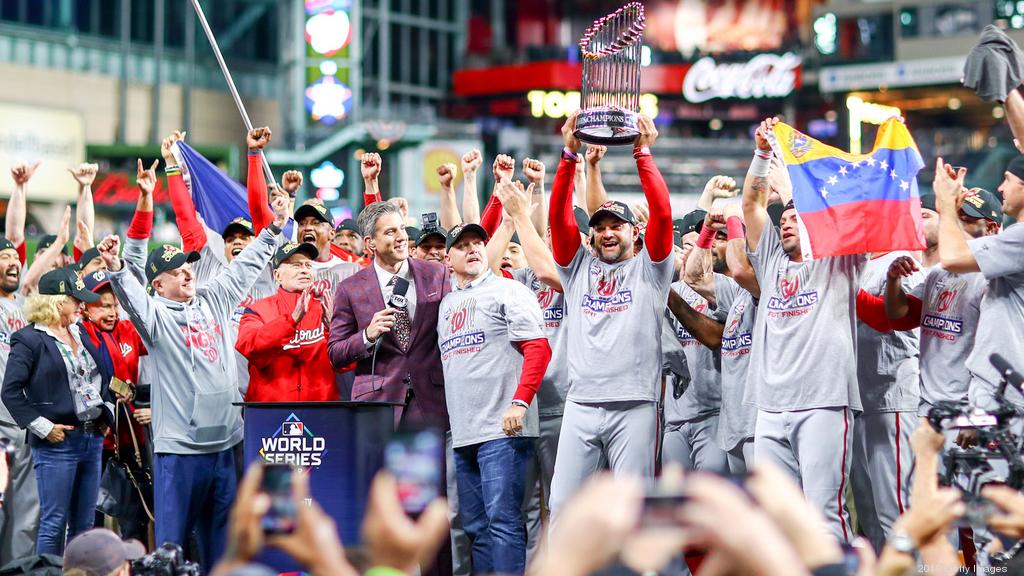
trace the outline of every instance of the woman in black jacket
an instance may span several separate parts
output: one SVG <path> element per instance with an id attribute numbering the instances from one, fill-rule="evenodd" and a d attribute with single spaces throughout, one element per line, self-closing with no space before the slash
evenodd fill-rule
<path id="1" fill-rule="evenodd" d="M 30 325 L 13 334 L 10 354 L 0 396 L 19 426 L 28 429 L 40 500 L 40 520 L 36 553 L 62 555 L 65 543 L 93 526 L 101 474 L 101 459 L 105 427 L 113 420 L 109 385 L 112 369 L 111 359 L 98 350 L 76 324 L 82 302 L 91 302 L 99 297 L 86 290 L 81 279 L 67 267 L 47 272 L 40 280 L 39 293 L 25 301 L 25 316 Z"/>

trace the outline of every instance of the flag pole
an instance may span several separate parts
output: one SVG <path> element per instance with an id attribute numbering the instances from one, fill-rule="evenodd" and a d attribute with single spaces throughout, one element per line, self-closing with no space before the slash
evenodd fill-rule
<path id="1" fill-rule="evenodd" d="M 191 0 L 200 23 L 209 41 L 235 103 L 246 127 L 247 131 L 251 131 L 253 127 L 252 123 L 241 99 L 229 70 L 223 57 L 221 51 L 201 6 L 199 0 Z M 270 191 L 277 189 L 277 183 L 265 154 L 261 149 L 260 155 L 263 167 L 270 183 Z"/>

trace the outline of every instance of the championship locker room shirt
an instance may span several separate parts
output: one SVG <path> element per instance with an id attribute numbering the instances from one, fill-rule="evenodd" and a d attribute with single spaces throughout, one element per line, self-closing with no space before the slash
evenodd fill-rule
<path id="1" fill-rule="evenodd" d="M 999 372 L 991 365 L 989 358 L 992 353 L 998 353 L 1011 362 L 1018 371 L 1024 370 L 1024 283 L 1024 223 L 1015 223 L 996 235 L 968 240 L 968 244 L 984 277 L 988 280 L 987 293 L 981 303 L 980 313 L 973 351 L 967 360 L 967 367 L 980 381 L 977 395 L 972 382 L 971 400 L 985 407 L 991 407 L 990 398 L 1000 382 Z M 1007 388 L 1007 398 L 1019 406 L 1024 406 L 1024 397 L 1012 387 Z"/>
<path id="2" fill-rule="evenodd" d="M 662 366 L 661 333 L 668 295 L 673 275 L 674 255 L 670 254 L 662 262 L 652 262 L 645 248 L 633 258 L 612 264 L 604 263 L 582 246 L 567 267 L 557 266 L 565 294 L 570 389 L 567 399 L 579 403 L 599 403 L 615 401 L 657 401 Z"/>
<path id="3" fill-rule="evenodd" d="M 857 372 L 862 405 L 865 412 L 873 414 L 898 411 L 917 412 L 920 400 L 920 376 L 918 355 L 919 345 L 918 330 L 902 331 L 892 331 L 882 334 L 862 322 L 857 321 Z M 892 262 L 901 256 L 912 256 L 909 252 L 895 251 L 869 259 L 864 266 L 860 279 L 860 288 L 875 296 L 884 296 L 887 283 L 888 270 Z M 923 281 L 923 274 L 919 271 L 902 279 L 903 291 L 909 292 Z"/>
<path id="4" fill-rule="evenodd" d="M 922 301 L 922 310 L 920 334 L 920 347 L 921 401 L 919 415 L 926 416 L 929 409 L 938 401 L 966 401 L 972 375 L 965 364 L 974 346 L 982 299 L 987 290 L 987 281 L 981 273 L 956 274 L 947 271 L 939 265 L 927 270 L 925 280 L 908 293 Z"/>
<path id="5" fill-rule="evenodd" d="M 728 452 L 746 439 L 753 436 L 757 410 L 743 402 L 752 342 L 752 334 L 756 315 L 757 305 L 751 294 L 729 277 L 716 275 L 715 280 L 716 303 L 719 310 L 727 310 L 724 325 L 721 349 L 721 389 L 722 406 L 718 426 L 718 439 L 720 447 Z"/>
<path id="6" fill-rule="evenodd" d="M 569 389 L 566 353 L 564 297 L 562 293 L 541 282 L 530 268 L 513 270 L 513 278 L 532 291 L 542 311 L 545 331 L 552 355 L 537 396 L 538 413 L 540 417 L 562 416 L 565 400 Z"/>
<path id="7" fill-rule="evenodd" d="M 719 352 L 708 348 L 699 341 L 668 311 L 668 319 L 685 356 L 690 376 L 690 382 L 681 398 L 667 397 L 665 401 L 665 418 L 667 424 L 674 425 L 695 420 L 708 415 L 718 413 L 721 406 L 721 369 Z M 707 300 L 683 282 L 675 282 L 670 286 L 694 309 L 707 317 L 721 321 L 723 319 L 716 311 L 711 309 Z M 718 281 L 717 274 L 714 281 Z"/>
<path id="8" fill-rule="evenodd" d="M 13 333 L 19 330 L 27 325 L 23 312 L 24 298 L 20 293 L 16 293 L 14 298 L 0 298 L 0 382 L 2 382 L 11 349 L 11 340 Z M 0 401 L 0 421 L 9 425 L 16 426 L 15 421 L 4 404 Z"/>
<path id="9" fill-rule="evenodd" d="M 830 257 L 808 262 L 792 262 L 783 249 L 779 235 L 773 226 L 765 225 L 756 250 L 751 258 L 761 289 L 744 400 L 768 412 L 779 412 L 847 406 L 859 411 L 861 407 L 856 377 L 856 295 L 859 285 L 859 275 L 866 259 L 863 255 Z"/>
<path id="10" fill-rule="evenodd" d="M 501 427 L 502 416 L 510 406 L 519 382 L 524 357 L 512 343 L 545 338 L 543 317 L 535 296 L 526 287 L 515 281 L 497 276 L 489 272 L 463 289 L 454 289 L 441 300 L 438 318 L 439 345 L 445 382 L 445 393 L 452 433 L 453 446 L 457 448 L 507 437 Z M 520 437 L 537 437 L 539 433 L 537 404 L 534 400 L 528 410 Z"/>

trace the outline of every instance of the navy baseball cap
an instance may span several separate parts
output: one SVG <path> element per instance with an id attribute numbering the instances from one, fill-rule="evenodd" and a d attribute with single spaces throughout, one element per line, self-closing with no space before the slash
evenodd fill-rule
<path id="1" fill-rule="evenodd" d="M 415 241 L 412 242 L 414 246 L 417 246 L 428 238 L 434 236 L 440 237 L 445 242 L 447 239 L 447 232 L 443 227 L 437 226 L 438 227 L 423 228 L 418 235 Z M 412 240 L 411 235 L 409 240 Z"/>
<path id="2" fill-rule="evenodd" d="M 294 214 L 294 219 L 297 223 L 302 221 L 305 217 L 313 217 L 323 222 L 328 223 L 333 225 L 333 221 L 326 206 L 316 203 L 304 204 L 297 208 Z"/>
<path id="3" fill-rule="evenodd" d="M 83 253 L 78 261 L 75 265 L 77 270 L 81 271 L 89 262 L 96 258 L 100 257 L 100 253 L 96 247 L 91 247 Z"/>
<path id="4" fill-rule="evenodd" d="M 707 215 L 707 211 L 697 208 L 684 216 L 679 231 L 682 236 L 692 232 L 700 233 L 705 219 Z"/>
<path id="5" fill-rule="evenodd" d="M 63 267 L 52 270 L 41 277 L 37 288 L 40 295 L 57 295 L 70 296 L 82 302 L 91 303 L 98 301 L 100 297 L 87 289 L 84 282 L 71 267 Z"/>
<path id="6" fill-rule="evenodd" d="M 471 224 L 461 224 L 454 227 L 448 234 L 446 242 L 446 251 L 450 251 L 452 247 L 461 237 L 467 233 L 474 233 L 481 237 L 486 242 L 488 241 L 489 237 L 485 229 L 479 225 L 470 223 Z"/>
<path id="7" fill-rule="evenodd" d="M 767 210 L 771 223 L 777 228 L 781 226 L 781 217 L 787 206 L 780 202 L 773 202 L 767 206 L 766 210 Z"/>
<path id="8" fill-rule="evenodd" d="M 631 210 L 627 204 L 618 201 L 610 200 L 603 203 L 591 216 L 588 221 L 589 227 L 593 227 L 595 222 L 605 215 L 610 215 L 624 222 L 635 225 L 635 219 Z"/>
<path id="9" fill-rule="evenodd" d="M 406 226 L 405 228 L 409 242 L 414 246 L 416 246 L 422 234 L 421 230 L 419 228 L 412 226 Z"/>
<path id="10" fill-rule="evenodd" d="M 186 263 L 192 263 L 197 261 L 201 258 L 199 252 L 193 251 L 186 253 L 176 246 L 170 245 L 164 245 L 151 251 L 147 259 L 146 266 L 146 273 L 147 279 L 150 283 L 161 273 L 179 268 Z"/>
<path id="11" fill-rule="evenodd" d="M 35 253 L 38 254 L 55 243 L 58 237 L 54 234 L 49 234 L 41 237 L 36 246 Z M 65 245 L 62 251 L 65 255 L 70 254 L 69 247 Z"/>
<path id="12" fill-rule="evenodd" d="M 960 209 L 964 214 L 971 217 L 984 219 L 1001 224 L 1003 219 L 1002 203 L 996 195 L 986 189 L 980 188 L 971 188 L 965 197 Z"/>
<path id="13" fill-rule="evenodd" d="M 146 551 L 142 543 L 136 540 L 123 541 L 113 532 L 104 528 L 97 528 L 86 531 L 75 538 L 66 546 L 63 561 L 63 573 L 67 576 L 106 576 L 118 570 L 123 564 L 143 557 Z"/>
<path id="14" fill-rule="evenodd" d="M 576 206 L 578 207 L 574 207 L 574 215 L 578 229 L 582 233 L 586 235 L 590 227 L 588 214 L 583 208 Z"/>
<path id="15" fill-rule="evenodd" d="M 937 211 L 936 202 L 936 198 L 935 193 L 927 193 L 921 194 L 920 199 L 922 209 L 928 209 L 932 211 Z"/>
<path id="16" fill-rule="evenodd" d="M 105 270 L 98 270 L 82 277 L 86 289 L 94 293 L 110 285 L 110 281 L 109 276 Z"/>
<path id="17" fill-rule="evenodd" d="M 14 244 L 9 240 L 5 238 L 0 238 L 0 251 L 11 249 L 9 250 L 17 250 Z"/>
<path id="18" fill-rule="evenodd" d="M 222 232 L 222 238 L 226 238 L 230 234 L 236 231 L 241 231 L 249 234 L 250 235 L 255 235 L 254 227 L 251 221 L 243 217 L 236 217 L 226 225 Z"/>
<path id="19" fill-rule="evenodd" d="M 318 249 L 313 244 L 307 243 L 297 243 L 288 241 L 277 250 L 273 260 L 273 264 L 275 268 L 279 267 L 282 263 L 296 253 L 301 253 L 306 255 L 312 260 L 317 260 L 319 253 Z"/>
<path id="20" fill-rule="evenodd" d="M 354 234 L 361 235 L 357 223 L 353 218 L 348 218 L 341 221 L 339 225 L 336 227 L 335 232 L 340 232 L 344 230 L 350 231 L 356 233 Z"/>

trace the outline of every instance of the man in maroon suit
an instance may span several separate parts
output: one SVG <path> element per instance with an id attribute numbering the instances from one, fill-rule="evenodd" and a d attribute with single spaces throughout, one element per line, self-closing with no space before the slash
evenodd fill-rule
<path id="1" fill-rule="evenodd" d="M 410 248 L 404 220 L 397 205 L 375 201 L 360 213 L 357 222 L 367 248 L 374 256 L 372 264 L 341 282 L 336 292 L 328 345 L 331 362 L 337 369 L 356 361 L 351 401 L 383 401 L 403 403 L 396 410 L 395 423 L 436 427 L 447 431 L 449 427 L 437 330 L 439 303 L 452 288 L 447 267 L 435 262 L 410 258 Z M 450 518 L 453 522 L 457 553 L 456 570 L 462 574 L 461 564 L 467 564 L 468 544 L 455 517 L 458 502 L 450 497 L 454 494 L 454 475 L 449 473 Z M 452 574 L 451 547 L 443 546 L 432 574 Z M 409 282 L 403 298 L 395 298 L 395 284 L 401 294 L 403 282 Z"/>
<path id="2" fill-rule="evenodd" d="M 410 248 L 402 216 L 396 205 L 376 201 L 359 214 L 358 222 L 367 246 L 374 253 L 373 264 L 340 283 L 336 294 L 329 340 L 329 355 L 336 369 L 357 362 L 351 400 L 356 401 L 385 401 L 404 403 L 396 412 L 396 425 L 400 422 L 434 426 L 448 430 L 448 420 L 437 332 L 438 308 L 442 297 L 450 291 L 449 271 L 442 264 L 409 258 Z M 404 308 L 393 304 L 394 287 L 408 281 Z"/>

